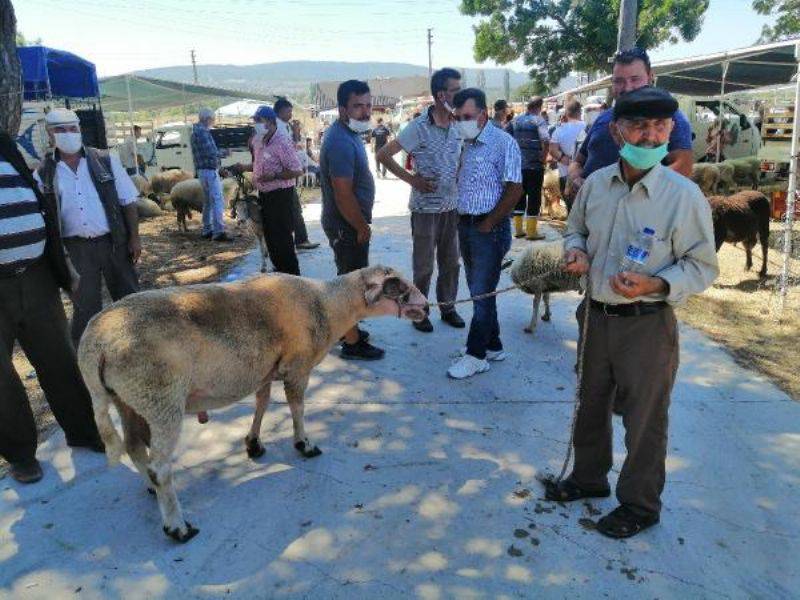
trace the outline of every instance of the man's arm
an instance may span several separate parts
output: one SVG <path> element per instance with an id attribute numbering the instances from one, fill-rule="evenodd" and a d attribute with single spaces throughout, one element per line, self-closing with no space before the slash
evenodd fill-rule
<path id="1" fill-rule="evenodd" d="M 668 153 L 665 161 L 669 168 L 677 172 L 686 177 L 690 177 L 692 173 L 692 169 L 694 162 L 693 150 L 679 149 Z"/>
<path id="2" fill-rule="evenodd" d="M 507 181 L 504 185 L 503 193 L 499 201 L 495 207 L 480 224 L 478 230 L 484 233 L 488 233 L 496 225 L 509 215 L 513 210 L 522 195 L 523 189 L 521 183 Z"/>
<path id="3" fill-rule="evenodd" d="M 668 148 L 669 152 L 664 162 L 673 170 L 687 177 L 691 176 L 692 168 L 694 161 L 692 142 L 692 134 L 691 125 L 685 115 L 679 110 L 673 118 L 673 129 L 671 133 Z"/>
<path id="4" fill-rule="evenodd" d="M 139 233 L 138 211 L 136 201 L 138 197 L 138 191 L 118 158 L 112 154 L 109 159 L 119 202 L 122 208 L 128 234 L 128 248 L 131 259 L 136 264 L 141 254 L 141 245 Z"/>
<path id="5" fill-rule="evenodd" d="M 418 174 L 412 174 L 395 161 L 392 157 L 404 149 L 398 139 L 394 139 L 381 148 L 377 154 L 377 160 L 384 165 L 393 174 L 400 179 L 419 191 L 425 193 L 430 193 L 436 189 L 435 183 L 428 181 Z"/>
<path id="6" fill-rule="evenodd" d="M 354 192 L 352 178 L 338 177 L 331 177 L 331 183 L 334 194 L 335 203 L 341 215 L 357 232 L 357 240 L 359 244 L 363 244 L 369 241 L 371 234 L 370 227 L 361 211 L 359 204 Z"/>
<path id="7" fill-rule="evenodd" d="M 138 208 L 135 202 L 122 207 L 123 212 L 128 232 L 128 248 L 129 254 L 133 263 L 138 262 L 141 254 L 141 243 L 139 235 Z"/>

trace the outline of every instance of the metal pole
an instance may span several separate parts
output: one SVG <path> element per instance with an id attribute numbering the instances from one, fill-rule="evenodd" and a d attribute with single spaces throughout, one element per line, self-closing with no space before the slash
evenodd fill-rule
<path id="1" fill-rule="evenodd" d="M 128 101 L 128 109 L 131 135 L 133 140 L 134 154 L 134 166 L 137 176 L 139 173 L 138 154 L 138 150 L 136 136 L 133 130 L 134 125 L 133 120 L 133 108 L 132 97 L 130 87 L 131 74 L 126 74 L 126 85 Z"/>
<path id="2" fill-rule="evenodd" d="M 784 254 L 780 280 L 780 317 L 784 312 L 786 307 L 789 283 L 790 265 L 790 256 L 792 252 L 792 239 L 794 216 L 798 192 L 798 169 L 800 162 L 798 155 L 800 151 L 800 42 L 795 47 L 795 58 L 798 63 L 796 82 L 793 122 L 793 133 L 791 146 L 790 169 L 787 195 L 783 245 Z"/>
<path id="3" fill-rule="evenodd" d="M 622 0 L 620 7 L 618 26 L 617 51 L 627 50 L 635 46 L 637 37 L 636 33 L 638 4 L 637 0 Z"/>
<path id="4" fill-rule="evenodd" d="M 198 82 L 198 76 L 197 72 L 196 59 L 195 51 L 193 48 L 190 52 L 190 56 L 193 70 L 193 75 L 194 83 L 197 84 Z"/>
<path id="5" fill-rule="evenodd" d="M 429 80 L 432 76 L 432 28 L 428 28 L 427 31 L 428 55 L 428 74 Z"/>
<path id="6" fill-rule="evenodd" d="M 720 163 L 723 120 L 723 112 L 726 80 L 729 64 L 728 60 L 722 63 L 722 70 L 721 89 L 719 103 L 719 111 L 717 119 L 718 126 L 717 131 L 716 163 Z"/>

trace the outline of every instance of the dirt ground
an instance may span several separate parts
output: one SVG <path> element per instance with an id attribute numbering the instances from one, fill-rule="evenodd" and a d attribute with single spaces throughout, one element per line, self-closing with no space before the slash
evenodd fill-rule
<path id="1" fill-rule="evenodd" d="M 692 299 L 677 312 L 681 319 L 704 333 L 727 348 L 739 364 L 763 373 L 796 400 L 800 400 L 800 353 L 797 348 L 800 337 L 800 259 L 790 259 L 790 286 L 785 310 L 780 318 L 779 276 L 781 272 L 783 255 L 771 248 L 768 254 L 768 277 L 762 281 L 757 275 L 762 255 L 759 247 L 753 253 L 754 269 L 749 272 L 745 271 L 745 252 L 741 245 L 724 244 L 719 253 L 720 275 L 712 287 L 704 293 Z M 773 222 L 771 227 L 773 246 L 781 247 L 777 242 L 783 223 Z"/>
<path id="2" fill-rule="evenodd" d="M 145 220 L 140 223 L 143 250 L 141 259 L 137 267 L 142 289 L 148 289 L 215 281 L 222 277 L 237 261 L 254 247 L 255 240 L 245 228 L 237 229 L 231 221 L 226 222 L 234 240 L 232 243 L 219 243 L 199 238 L 199 214 L 194 214 L 193 220 L 189 221 L 189 232 L 178 231 L 174 212 Z M 21 349 L 16 347 L 13 358 L 14 364 L 26 388 L 40 432 L 44 433 L 53 423 L 53 418 L 46 403 L 34 371 Z M 72 304 L 64 294 L 64 303 L 68 318 L 72 315 Z M 106 304 L 111 299 L 106 296 Z"/>

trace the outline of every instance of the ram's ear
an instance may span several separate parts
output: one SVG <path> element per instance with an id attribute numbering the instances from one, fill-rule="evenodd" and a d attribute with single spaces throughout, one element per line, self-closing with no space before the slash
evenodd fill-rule
<path id="1" fill-rule="evenodd" d="M 398 277 L 390 277 L 385 280 L 382 287 L 382 292 L 384 296 L 393 299 L 397 299 L 406 294 L 409 290 L 408 285 Z"/>
<path id="2" fill-rule="evenodd" d="M 365 301 L 368 306 L 372 306 L 381 299 L 382 295 L 382 285 L 375 283 L 370 283 L 366 285 L 365 294 Z"/>

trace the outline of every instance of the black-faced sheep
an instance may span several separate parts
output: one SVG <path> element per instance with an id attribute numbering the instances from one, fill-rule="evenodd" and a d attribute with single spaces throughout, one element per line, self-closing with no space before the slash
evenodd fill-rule
<path id="1" fill-rule="evenodd" d="M 321 451 L 307 437 L 304 428 L 304 396 L 311 370 L 323 360 L 333 345 L 361 319 L 389 315 L 420 321 L 428 314 L 425 296 L 395 270 L 376 265 L 323 282 L 285 274 L 258 276 L 242 282 L 167 288 L 132 294 L 106 308 L 91 320 L 78 346 L 78 363 L 93 400 L 95 418 L 111 464 L 116 463 L 125 449 L 148 486 L 155 488 L 166 535 L 185 543 L 198 532 L 184 518 L 173 484 L 171 464 L 185 414 L 223 407 L 256 392 L 257 409 L 246 443 L 248 450 L 259 447 L 259 430 L 273 381 L 282 381 L 293 419 L 295 448 L 305 457 L 317 456 Z M 121 416 L 124 444 L 112 421 L 109 410 L 112 403 Z"/>
<path id="2" fill-rule="evenodd" d="M 762 266 L 759 272 L 759 277 L 765 277 L 767 273 L 770 210 L 769 201 L 762 192 L 750 190 L 744 190 L 729 196 L 713 196 L 708 198 L 712 211 L 716 249 L 718 251 L 724 242 L 734 243 L 742 241 L 746 252 L 746 269 L 750 270 L 752 266 L 752 248 L 756 245 L 757 237 L 762 247 Z"/>
<path id="3" fill-rule="evenodd" d="M 542 317 L 542 321 L 549 321 L 551 316 L 550 307 L 550 294 L 554 292 L 576 291 L 581 289 L 579 277 L 563 271 L 564 261 L 564 248 L 563 239 L 530 243 L 521 254 L 514 259 L 510 273 L 512 280 L 523 291 L 534 296 L 530 323 L 524 330 L 528 333 L 534 333 L 536 328 L 540 302 L 544 299 L 545 311 Z"/>

